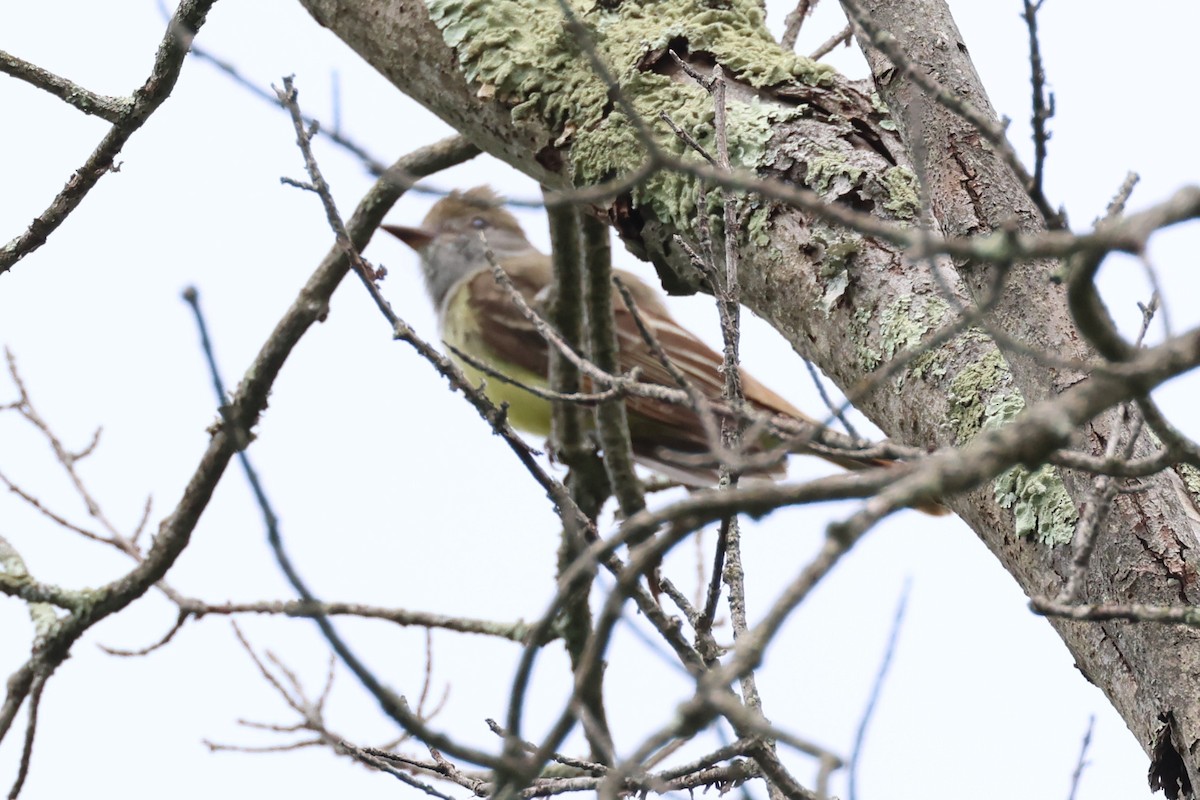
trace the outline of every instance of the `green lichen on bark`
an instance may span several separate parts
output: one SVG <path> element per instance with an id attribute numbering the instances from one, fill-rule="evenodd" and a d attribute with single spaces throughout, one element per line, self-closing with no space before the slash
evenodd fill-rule
<path id="1" fill-rule="evenodd" d="M 1014 466 L 997 477 L 993 484 L 994 500 L 1000 507 L 1013 510 L 1016 534 L 1031 537 L 1046 545 L 1066 544 L 1071 541 L 1078 514 L 1056 467 L 1046 464 L 1032 471 L 1023 466 Z M 999 351 L 991 348 L 981 359 L 959 371 L 950 384 L 950 407 L 949 418 L 958 444 L 965 444 L 984 430 L 1000 428 L 1015 419 L 1026 408 L 1022 396 L 1013 386 L 1009 367 Z"/>
<path id="2" fill-rule="evenodd" d="M 902 351 L 919 347 L 928 334 L 939 327 L 949 310 L 949 306 L 941 298 L 927 297 L 919 300 L 909 294 L 895 299 L 880 312 L 880 338 L 885 360 L 890 360 Z"/>
<path id="3" fill-rule="evenodd" d="M 514 120 L 533 115 L 562 135 L 561 144 L 570 148 L 575 185 L 594 184 L 636 170 L 646 158 L 644 149 L 627 117 L 612 104 L 608 88 L 599 78 L 566 23 L 556 0 L 425 0 L 430 16 L 455 54 L 467 78 L 511 105 Z M 830 68 L 780 48 L 765 27 L 765 14 L 758 0 L 681 0 L 627 3 L 605 10 L 592 1 L 572 0 L 574 12 L 589 28 L 595 49 L 660 146 L 678 156 L 695 157 L 658 116 L 666 109 L 674 121 L 712 151 L 713 100 L 706 91 L 694 83 L 638 68 L 640 60 L 676 41 L 685 41 L 689 53 L 710 53 L 736 80 L 757 88 L 797 81 L 813 85 L 831 84 L 836 73 Z M 773 122 L 793 110 L 730 98 L 727 104 L 729 153 L 734 166 L 756 169 L 769 140 Z M 662 170 L 634 191 L 634 205 L 648 205 L 660 221 L 687 229 L 695 214 L 695 180 Z"/>
<path id="4" fill-rule="evenodd" d="M 900 353 L 911 348 L 919 348 L 926 337 L 940 326 L 950 311 L 949 305 L 939 298 L 926 296 L 921 298 L 905 295 L 894 300 L 876 314 L 867 309 L 859 309 L 851 319 L 850 337 L 855 343 L 857 360 L 864 372 L 871 372 Z M 944 357 L 942 348 L 920 353 L 898 376 L 895 384 L 898 388 L 903 386 L 906 375 L 920 376 L 944 373 L 944 368 L 937 367 Z M 878 337 L 879 347 L 874 347 L 867 343 L 872 341 L 871 323 L 877 318 L 879 322 Z"/>
<path id="5" fill-rule="evenodd" d="M 993 414 L 1010 409 L 1018 413 L 1025 405 L 1018 392 L 1011 388 L 1011 373 L 999 350 L 992 349 L 980 359 L 962 369 L 955 375 L 950 384 L 948 421 L 951 425 L 955 435 L 955 442 L 960 445 L 970 441 L 983 429 L 987 416 L 989 399 L 999 403 L 991 408 Z"/>
<path id="6" fill-rule="evenodd" d="M 887 105 L 876 91 L 872 91 L 870 95 L 870 101 L 873 109 L 881 115 L 883 115 L 883 119 L 879 120 L 878 124 L 881 129 L 889 131 L 897 131 L 898 127 L 894 121 L 890 117 L 890 111 Z"/>
<path id="7" fill-rule="evenodd" d="M 1200 508 L 1200 470 L 1190 464 L 1181 463 L 1174 466 L 1174 469 L 1183 482 L 1186 489 L 1189 493 L 1194 503 Z"/>
<path id="8" fill-rule="evenodd" d="M 743 224 L 743 229 L 749 242 L 761 248 L 767 248 L 772 241 L 771 237 L 772 217 L 776 209 L 772 203 L 762 198 L 751 197 L 748 203 L 749 211 Z M 768 258 L 777 263 L 783 259 L 783 253 L 776 248 L 768 251 Z"/>
<path id="9" fill-rule="evenodd" d="M 870 374 L 883 362 L 882 354 L 869 344 L 871 335 L 870 326 L 873 316 L 869 309 L 861 308 L 854 312 L 850 322 L 849 338 L 854 343 L 856 358 L 862 372 Z"/>
<path id="10" fill-rule="evenodd" d="M 467 80 L 480 86 L 480 92 L 492 92 L 509 104 L 515 119 L 528 115 L 540 115 L 553 126 L 563 126 L 569 119 L 576 125 L 593 124 L 600 119 L 606 100 L 605 87 L 590 69 L 564 25 L 561 13 L 553 2 L 542 0 L 428 0 L 427 5 L 431 19 L 441 32 L 445 42 L 453 50 Z"/>
<path id="11" fill-rule="evenodd" d="M 922 350 L 922 345 L 930 334 L 939 328 L 950 312 L 949 304 L 937 297 L 924 297 L 917 303 L 912 296 L 902 296 L 884 308 L 880 316 L 880 328 L 884 360 L 890 360 L 898 354 L 911 349 Z M 898 389 L 903 387 L 908 377 L 921 378 L 943 375 L 946 369 L 941 365 L 945 357 L 944 348 L 924 348 L 897 376 L 895 385 Z"/>
<path id="12" fill-rule="evenodd" d="M 1025 467 L 1015 466 L 998 476 L 993 484 L 994 498 L 999 506 L 1013 510 L 1015 529 L 1018 536 L 1029 536 L 1048 546 L 1067 544 L 1071 542 L 1078 515 L 1075 507 L 1056 468 L 1047 464 L 1031 472 Z"/>
<path id="13" fill-rule="evenodd" d="M 814 191 L 823 196 L 832 193 L 836 196 L 842 196 L 859 184 L 864 172 L 864 168 L 855 166 L 848 161 L 845 153 L 827 151 L 807 160 L 806 182 Z"/>
<path id="14" fill-rule="evenodd" d="M 576 133 L 572 154 L 577 184 L 593 184 L 625 174 L 637 168 L 645 159 L 645 150 L 623 113 L 609 114 L 596 128 Z M 687 84 L 681 84 L 659 75 L 643 75 L 632 81 L 640 99 L 657 108 L 666 108 L 677 125 L 689 132 L 709 154 L 716 152 L 713 122 L 714 113 L 711 97 Z M 651 208 L 656 219 L 682 230 L 691 229 L 696 217 L 697 181 L 690 175 L 672 170 L 660 170 L 634 188 L 632 193 L 635 206 Z M 735 166 L 753 170 L 761 158 L 771 135 L 775 109 L 754 102 L 748 104 L 730 103 L 726 113 L 730 161 Z M 657 124 L 651 126 L 659 147 L 680 158 L 699 161 L 699 157 L 655 116 Z"/>
<path id="15" fill-rule="evenodd" d="M 814 224 L 811 234 L 811 243 L 814 248 L 813 261 L 818 268 L 821 282 L 824 287 L 821 304 L 827 318 L 841 300 L 850 283 L 850 262 L 862 250 L 862 236 L 852 231 Z"/>
<path id="16" fill-rule="evenodd" d="M 911 169 L 901 166 L 896 166 L 886 170 L 883 175 L 883 182 L 889 199 L 883 205 L 884 209 L 895 215 L 898 219 L 909 220 L 914 219 L 920 206 L 919 193 L 919 186 L 916 175 Z"/>
<path id="17" fill-rule="evenodd" d="M 611 63 L 633 63 L 642 52 L 664 47 L 673 40 L 685 39 L 691 53 L 706 52 L 744 81 L 759 89 L 798 79 L 811 85 L 831 84 L 836 73 L 831 67 L 781 49 L 766 27 L 765 13 L 759 0 L 671 0 L 655 2 L 626 2 L 609 11 L 596 11 L 588 16 L 596 21 L 596 29 L 610 44 L 607 48 Z M 593 8 L 596 4 L 573 2 L 573 8 Z M 549 4 L 557 12 L 557 5 L 552 0 Z"/>

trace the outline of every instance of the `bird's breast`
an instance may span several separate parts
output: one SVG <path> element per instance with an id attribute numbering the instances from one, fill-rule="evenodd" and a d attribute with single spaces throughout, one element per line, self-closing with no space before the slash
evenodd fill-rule
<path id="1" fill-rule="evenodd" d="M 489 400 L 496 405 L 508 404 L 508 421 L 516 428 L 534 435 L 548 437 L 551 429 L 551 407 L 549 401 L 491 375 L 486 374 L 455 354 L 453 350 L 461 352 L 522 384 L 543 389 L 548 387 L 547 377 L 502 359 L 485 341 L 473 309 L 469 303 L 466 282 L 462 282 L 448 297 L 441 318 L 441 335 L 444 342 L 451 347 L 450 357 L 462 370 L 472 385 L 484 384 L 484 391 Z"/>

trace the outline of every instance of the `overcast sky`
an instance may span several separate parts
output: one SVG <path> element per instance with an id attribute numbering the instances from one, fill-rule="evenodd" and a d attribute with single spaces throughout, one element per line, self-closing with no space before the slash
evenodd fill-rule
<path id="1" fill-rule="evenodd" d="M 227 382 L 234 385 L 332 241 L 317 198 L 278 181 L 304 175 L 289 119 L 205 63 L 190 60 L 173 95 L 123 151 L 120 173 L 108 175 L 46 245 L 0 277 L 0 343 L 12 351 L 40 413 L 70 448 L 81 449 L 101 426 L 100 446 L 80 470 L 109 519 L 130 532 L 152 496 L 151 530 L 175 504 L 207 443 L 216 407 L 182 289 L 198 287 Z M 1146 757 L 1101 693 L 1085 681 L 1048 623 L 1029 614 L 1023 594 L 962 522 L 905 512 L 874 530 L 788 622 L 760 677 L 767 716 L 799 735 L 848 754 L 902 586 L 911 581 L 907 623 L 867 742 L 860 780 L 862 798 L 1065 797 L 1089 715 L 1097 720 L 1080 798 L 1146 797 Z M 397 342 L 358 284 L 349 281 L 336 293 L 330 318 L 305 338 L 282 372 L 250 453 L 264 476 L 295 560 L 321 597 L 505 620 L 540 617 L 552 595 L 557 527 L 550 505 L 509 452 L 424 361 Z M 295 720 L 237 646 L 225 618 L 189 623 L 170 645 L 144 658 L 118 659 L 98 649 L 149 646 L 173 624 L 172 606 L 150 595 L 88 633 L 46 689 L 27 798 L 122 795 L 127 797 L 406 796 L 413 790 L 323 751 L 211 754 L 201 740 L 250 745 L 285 744 L 296 737 L 245 729 L 238 719 L 287 725 Z M 1200 10 L 1188 3 L 1050 0 L 1041 17 L 1047 72 L 1058 102 L 1047 176 L 1048 194 L 1082 230 L 1102 211 L 1129 169 L 1143 177 L 1130 206 L 1144 208 L 1200 177 L 1193 55 Z M 451 131 L 401 94 L 290 1 L 221 0 L 196 42 L 264 87 L 294 73 L 304 110 L 354 136 L 384 163 Z M 0 3 L 0 48 L 109 95 L 127 95 L 145 80 L 165 24 L 153 1 Z M 0 75 L 0 242 L 12 238 L 40 213 L 109 127 L 27 85 Z M 259 515 L 239 474 L 231 468 L 169 580 L 184 593 L 215 602 L 291 597 L 264 544 Z M 503 715 L 517 646 L 438 632 L 434 637 L 434 692 L 450 691 L 436 725 L 480 746 L 497 747 L 482 720 Z M 963 37 L 1019 152 L 1028 157 L 1028 48 L 1018 0 L 951 0 Z M 128 559 L 56 528 L 9 493 L 0 494 L 0 533 L 20 551 L 37 579 L 74 588 L 99 585 L 129 570 Z M 617 739 L 627 752 L 690 691 L 677 671 L 625 629 L 616 644 L 607 675 Z M 782 511 L 746 530 L 745 542 L 752 622 L 813 554 L 827 522 L 851 513 L 854 503 Z M 70 520 L 94 526 L 37 433 L 8 413 L 0 416 L 0 472 Z M 339 622 L 356 649 L 397 691 L 419 694 L 425 661 L 423 633 L 378 623 Z M 1159 236 L 1151 250 L 1176 332 L 1198 320 L 1195 225 Z M 805 409 L 822 407 L 802 364 L 771 329 L 750 318 L 742 348 L 747 369 Z M 255 646 L 275 652 L 316 694 L 327 667 L 326 651 L 310 621 L 249 619 L 243 624 Z M 412 255 L 397 241 L 377 236 L 366 255 L 390 269 L 383 288 L 396 311 L 432 342 L 438 337 Z M 378 744 L 397 734 L 340 669 L 328 710 L 330 727 L 358 745 Z M 1150 289 L 1134 261 L 1115 258 L 1102 275 L 1107 299 L 1124 326 L 1133 326 Z M 534 738 L 556 714 L 568 690 L 563 656 L 552 646 L 541 660 L 527 729 Z M 513 196 L 537 197 L 536 185 L 493 159 L 480 158 L 430 181 L 445 189 L 487 182 Z M 316 152 L 346 215 L 372 181 L 352 156 L 321 141 Z M 23 605 L 0 598 L 0 674 L 7 676 L 27 658 L 31 628 Z M 1158 392 L 1179 427 L 1200 436 L 1189 376 Z M 679 317 L 715 344 L 719 335 L 710 297 L 670 301 Z M 797 48 L 808 53 L 845 22 L 825 0 Z M 0 747 L 0 787 L 13 780 L 21 736 L 12 733 Z M 409 195 L 389 215 L 397 223 L 418 223 L 431 201 Z M 688 546 L 669 564 L 683 584 L 692 579 L 697 550 Z M 829 60 L 857 77 L 866 74 L 861 59 L 841 50 Z M 520 212 L 532 239 L 547 241 L 542 215 Z M 825 465 L 800 458 L 790 466 L 793 478 L 824 473 Z M 767 3 L 773 30 L 780 31 L 788 3 Z M 801 779 L 812 782 L 816 765 L 788 754 Z M 10 380 L 0 373 L 0 404 L 15 397 Z M 619 266 L 652 273 L 619 250 Z"/>

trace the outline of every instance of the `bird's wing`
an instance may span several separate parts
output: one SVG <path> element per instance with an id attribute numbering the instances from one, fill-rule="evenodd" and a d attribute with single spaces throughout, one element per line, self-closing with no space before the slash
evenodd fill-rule
<path id="1" fill-rule="evenodd" d="M 467 295 L 481 342 L 485 343 L 492 357 L 484 360 L 518 367 L 522 370 L 544 379 L 549 373 L 548 344 L 533 324 L 521 313 L 509 292 L 497 284 L 490 271 L 483 271 L 468 279 L 471 284 Z M 537 293 L 541 286 L 537 280 L 516 273 L 509 278 L 528 304 L 534 305 Z M 475 355 L 472 348 L 467 348 L 468 354 Z"/>
<path id="2" fill-rule="evenodd" d="M 633 297 L 637 315 L 672 362 L 697 392 L 711 401 L 720 401 L 724 390 L 723 357 L 672 319 L 667 309 L 655 292 L 632 276 L 618 273 Z M 634 314 L 626 305 L 619 294 L 614 294 L 614 312 L 622 371 L 639 368 L 641 381 L 676 387 L 677 382 L 648 344 L 639 329 Z M 672 430 L 668 447 L 685 452 L 706 452 L 710 447 L 700 420 L 690 409 L 643 397 L 631 397 L 628 401 L 632 429 L 635 415 Z M 741 369 L 744 394 L 750 403 L 761 410 L 807 420 L 800 411 Z"/>

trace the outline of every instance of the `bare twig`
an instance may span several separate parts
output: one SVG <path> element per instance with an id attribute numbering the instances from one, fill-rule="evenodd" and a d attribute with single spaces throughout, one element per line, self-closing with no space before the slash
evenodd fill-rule
<path id="1" fill-rule="evenodd" d="M 554 446 L 561 460 L 571 469 L 566 482 L 572 498 L 587 519 L 581 519 L 560 511 L 563 526 L 557 560 L 558 574 L 565 572 L 585 548 L 594 530 L 586 524 L 589 519 L 593 525 L 610 493 L 610 482 L 588 433 L 592 426 L 586 409 L 572 404 L 555 404 L 551 409 Z M 559 206 L 549 210 L 554 283 L 549 312 L 555 328 L 571 351 L 583 352 L 587 342 L 590 303 L 586 292 L 579 208 Z M 558 625 L 571 662 L 572 672 L 578 671 L 592 623 L 590 600 L 593 572 L 574 582 Z M 579 712 L 593 721 L 583 729 L 594 761 L 606 762 L 612 749 L 603 703 L 603 678 L 602 674 L 581 694 Z M 556 349 L 550 348 L 549 355 L 551 390 L 567 393 L 581 389 L 580 373 Z M 515 740 L 505 740 L 505 752 L 514 756 L 521 755 Z"/>
<path id="2" fill-rule="evenodd" d="M 1124 213 L 1126 205 L 1133 191 L 1140 179 L 1137 173 L 1130 171 L 1126 175 L 1114 196 L 1106 208 L 1105 219 L 1112 220 L 1120 218 Z"/>
<path id="3" fill-rule="evenodd" d="M 46 91 L 86 114 L 97 116 L 114 125 L 119 123 L 134 103 L 130 98 L 120 98 L 97 94 L 69 80 L 8 53 L 0 49 L 0 71 L 31 84 Z"/>
<path id="4" fill-rule="evenodd" d="M 1074 800 L 1076 799 L 1083 772 L 1089 762 L 1087 760 L 1087 753 L 1090 746 L 1095 722 L 1095 716 L 1091 715 L 1084 735 L 1081 744 L 1079 756 L 1072 774 L 1070 789 L 1068 796 L 1068 800 Z"/>
<path id="5" fill-rule="evenodd" d="M 613 280 L 621 296 L 623 304 L 629 310 L 642 339 L 655 357 L 673 379 L 682 392 L 682 396 L 678 396 L 678 402 L 688 407 L 696 413 L 701 423 L 709 450 L 714 453 L 721 453 L 722 447 L 719 424 L 712 404 L 706 396 L 697 389 L 684 372 L 665 351 L 641 312 L 632 293 L 618 275 Z"/>
<path id="6" fill-rule="evenodd" d="M 844 45 L 849 46 L 853 34 L 851 25 L 847 24 L 842 30 L 832 36 L 819 46 L 809 57 L 814 61 L 819 60 L 830 53 L 839 45 Z"/>
<path id="7" fill-rule="evenodd" d="M 589 354 L 598 367 L 614 375 L 619 369 L 619 349 L 613 303 L 614 291 L 608 227 L 588 214 L 581 213 L 583 262 L 585 270 L 584 296 L 588 311 Z M 596 424 L 610 485 L 624 515 L 631 515 L 645 508 L 645 499 L 634 469 L 630 431 L 625 404 L 617 399 L 600 404 L 596 410 Z"/>
<path id="8" fill-rule="evenodd" d="M 9 800 L 16 800 L 28 776 L 31 761 L 33 746 L 38 725 L 40 707 L 45 687 L 46 676 L 40 675 L 35 677 L 29 693 L 29 707 L 24 738 L 16 776 L 8 795 Z"/>
<path id="9" fill-rule="evenodd" d="M 891 664 L 903 625 L 911 582 L 906 578 L 898 599 L 883 656 L 878 667 L 868 698 L 855 733 L 854 743 L 847 767 L 848 796 L 850 800 L 858 800 L 857 775 L 867 731 L 887 678 Z"/>
<path id="10" fill-rule="evenodd" d="M 1200 607 L 1192 605 L 1160 605 L 1141 603 L 1063 603 L 1043 597 L 1035 597 L 1030 599 L 1030 608 L 1035 613 L 1046 616 L 1078 621 L 1103 622 L 1117 620 L 1142 623 L 1169 624 L 1182 624 L 1191 627 L 1200 627 Z"/>
<path id="11" fill-rule="evenodd" d="M 799 0 L 798 5 L 785 17 L 785 29 L 780 41 L 781 47 L 787 50 L 793 50 L 806 17 L 813 11 L 819 0 Z"/>
<path id="12" fill-rule="evenodd" d="M 18 261 L 45 243 L 48 237 L 82 201 L 103 175 L 116 170 L 115 159 L 126 142 L 157 109 L 173 90 L 192 40 L 203 23 L 215 0 L 181 0 L 159 46 L 151 73 L 143 85 L 133 93 L 131 102 L 81 167 L 74 171 L 64 187 L 45 210 L 37 216 L 25 231 L 0 248 L 0 274 L 4 273 Z"/>
<path id="13" fill-rule="evenodd" d="M 823 379 L 815 365 L 807 359 L 802 359 L 818 393 L 830 414 L 840 422 L 847 434 L 857 440 L 865 441 L 858 433 L 847 417 L 845 405 L 835 404 L 827 391 Z"/>
<path id="14" fill-rule="evenodd" d="M 625 397 L 629 393 L 626 385 L 616 381 L 610 388 L 597 392 L 585 392 L 563 393 L 525 383 L 513 377 L 456 347 L 443 341 L 444 345 L 458 358 L 487 376 L 516 387 L 536 397 L 552 401 L 587 406 L 595 406 L 607 400 Z M 637 380 L 636 368 L 626 376 L 631 380 Z"/>
<path id="15" fill-rule="evenodd" d="M 1046 91 L 1046 76 L 1041 54 L 1037 17 L 1041 2 L 1035 3 L 1030 0 L 1023 0 L 1023 14 L 1029 34 L 1030 67 L 1032 90 L 1032 115 L 1031 119 L 1035 157 L 1031 194 L 1037 197 L 1044 197 L 1043 181 L 1048 142 L 1050 138 L 1048 123 L 1055 113 L 1055 103 L 1054 94 Z"/>

